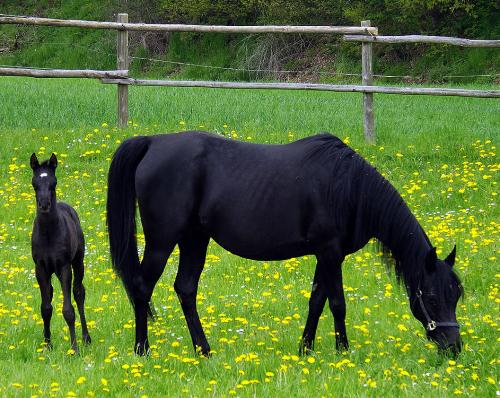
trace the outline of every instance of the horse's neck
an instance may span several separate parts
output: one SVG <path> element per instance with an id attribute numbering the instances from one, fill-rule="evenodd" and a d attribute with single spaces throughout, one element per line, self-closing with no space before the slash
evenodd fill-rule
<path id="1" fill-rule="evenodd" d="M 48 233 L 53 232 L 58 228 L 60 218 L 56 203 L 54 203 L 51 210 L 47 213 L 37 212 L 36 222 L 37 222 L 39 230 L 43 233 Z"/>
<path id="2" fill-rule="evenodd" d="M 422 271 L 425 257 L 431 248 L 429 240 L 419 223 L 397 191 L 391 185 L 390 189 L 385 190 L 386 196 L 374 189 L 369 198 L 370 203 L 368 207 L 370 213 L 369 217 L 373 235 L 380 241 L 391 251 L 397 262 L 404 280 L 407 285 L 413 285 L 412 279 L 419 278 Z"/>

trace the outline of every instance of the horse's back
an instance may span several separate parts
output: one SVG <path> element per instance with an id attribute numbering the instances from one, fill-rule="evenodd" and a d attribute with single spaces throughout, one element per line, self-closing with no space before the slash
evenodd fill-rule
<path id="1" fill-rule="evenodd" d="M 332 218 L 327 200 L 331 170 L 323 166 L 322 151 L 346 147 L 341 141 L 331 135 L 319 135 L 283 145 L 264 145 L 230 140 L 204 132 L 188 132 L 175 134 L 150 137 L 150 145 L 136 172 L 136 189 L 145 232 L 159 232 L 159 225 L 168 225 L 170 230 L 183 230 L 198 225 L 223 246 L 229 250 L 245 257 L 258 258 L 284 258 L 312 252 L 315 245 L 326 236 L 325 230 L 332 229 Z"/>

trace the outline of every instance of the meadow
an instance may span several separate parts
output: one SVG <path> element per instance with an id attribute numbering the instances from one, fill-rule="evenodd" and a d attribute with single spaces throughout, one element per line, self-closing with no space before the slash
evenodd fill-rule
<path id="1" fill-rule="evenodd" d="M 116 88 L 92 81 L 1 78 L 0 83 L 0 365 L 0 396 L 42 397 L 271 396 L 323 396 L 327 397 L 398 396 L 412 397 L 493 396 L 500 394 L 499 378 L 500 352 L 500 267 L 498 191 L 500 124 L 500 102 L 494 99 L 393 96 L 376 95 L 375 106 L 378 140 L 375 146 L 365 145 L 362 136 L 361 96 L 356 94 L 154 88 L 130 87 L 130 128 L 123 130 L 115 129 Z M 424 330 L 411 314 L 405 292 L 384 267 L 374 242 L 346 259 L 343 267 L 350 352 L 335 352 L 332 315 L 326 306 L 318 330 L 315 352 L 306 357 L 298 357 L 298 344 L 305 322 L 315 259 L 311 256 L 279 262 L 256 262 L 235 257 L 211 242 L 198 294 L 198 309 L 214 354 L 209 360 L 195 354 L 173 285 L 178 259 L 178 250 L 171 256 L 153 297 L 157 313 L 156 323 L 150 323 L 151 356 L 146 358 L 133 355 L 134 323 L 132 310 L 120 281 L 114 276 L 109 257 L 105 220 L 106 178 L 112 153 L 127 136 L 203 128 L 239 140 L 266 143 L 283 143 L 327 130 L 354 147 L 395 185 L 423 226 L 443 259 L 457 243 L 457 269 L 466 291 L 456 310 L 465 347 L 457 360 L 439 356 L 436 347 L 425 339 Z M 62 297 L 58 281 L 54 279 L 53 351 L 43 348 L 40 300 L 30 250 L 30 234 L 35 212 L 29 157 L 33 151 L 43 160 L 55 151 L 59 157 L 57 198 L 72 204 L 79 213 L 86 238 L 86 311 L 93 342 L 77 355 L 71 354 L 67 328 L 61 313 Z"/>

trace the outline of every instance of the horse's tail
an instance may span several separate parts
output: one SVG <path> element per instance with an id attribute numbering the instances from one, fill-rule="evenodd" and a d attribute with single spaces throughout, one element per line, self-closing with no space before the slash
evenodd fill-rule
<path id="1" fill-rule="evenodd" d="M 131 302 L 134 306 L 134 299 L 137 295 L 135 278 L 140 264 L 137 247 L 136 230 L 136 201 L 135 178 L 136 169 L 146 153 L 150 144 L 150 137 L 138 137 L 126 140 L 119 147 L 113 156 L 108 175 L 107 220 L 111 257 L 113 268 L 122 281 Z M 151 307 L 148 307 L 148 313 L 152 315 Z"/>

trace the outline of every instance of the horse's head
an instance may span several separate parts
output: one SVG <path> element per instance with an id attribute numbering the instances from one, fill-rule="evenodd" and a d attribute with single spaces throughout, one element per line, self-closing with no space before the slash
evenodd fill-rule
<path id="1" fill-rule="evenodd" d="M 462 287 L 459 279 L 452 269 L 455 261 L 456 246 L 452 251 L 444 261 L 437 258 L 436 249 L 432 248 L 426 256 L 424 270 L 417 286 L 412 288 L 410 297 L 411 309 L 414 315 L 423 325 L 426 330 L 427 337 L 438 345 L 439 351 L 448 352 L 455 356 L 461 351 L 461 341 L 459 327 L 456 318 L 456 309 L 457 303 L 462 293 Z"/>
<path id="2" fill-rule="evenodd" d="M 55 171 L 57 166 L 57 159 L 55 154 L 52 154 L 49 160 L 39 163 L 35 153 L 32 153 L 30 161 L 30 165 L 33 171 L 32 184 L 36 194 L 37 211 L 44 213 L 48 213 L 56 202 L 56 188 L 57 180 L 55 175 Z"/>

